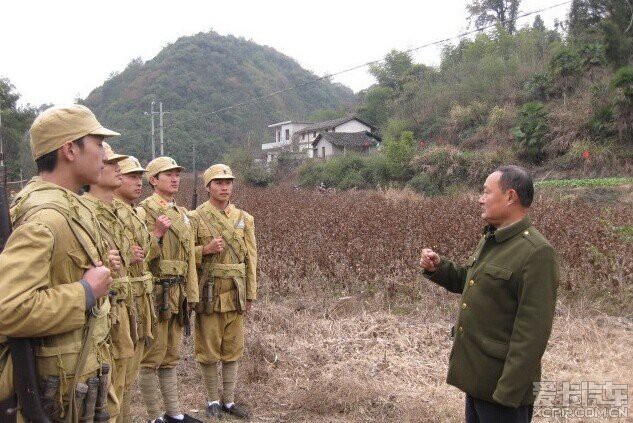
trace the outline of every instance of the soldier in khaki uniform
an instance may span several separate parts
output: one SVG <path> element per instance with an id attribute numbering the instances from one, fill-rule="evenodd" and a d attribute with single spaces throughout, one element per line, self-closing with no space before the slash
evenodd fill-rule
<path id="1" fill-rule="evenodd" d="M 105 370 L 112 360 L 108 343 L 110 301 L 106 298 L 113 279 L 104 261 L 115 270 L 120 266 L 116 251 L 109 251 L 101 236 L 97 218 L 77 194 L 82 185 L 96 183 L 103 166 L 103 138 L 119 134 L 103 127 L 87 107 L 75 105 L 48 109 L 35 119 L 30 131 L 32 152 L 39 174 L 15 198 L 11 211 L 14 230 L 0 258 L 0 387 L 0 401 L 12 395 L 12 362 L 6 351 L 6 337 L 31 337 L 35 346 L 36 366 L 40 378 L 51 395 L 44 399 L 44 409 L 53 421 L 78 422 L 85 403 L 77 400 L 75 392 L 97 389 L 100 381 L 96 379 L 103 370 L 103 386 L 107 389 L 108 376 Z M 110 385 L 108 400 L 109 416 L 116 417 L 118 401 Z M 27 409 L 33 404 L 21 404 Z"/>
<path id="2" fill-rule="evenodd" d="M 133 356 L 127 366 L 125 381 L 124 393 L 121 403 L 120 421 L 126 423 L 131 422 L 130 408 L 131 402 L 131 386 L 138 376 L 141 360 L 144 354 L 146 346 L 150 345 L 153 339 L 152 327 L 156 320 L 152 296 L 153 288 L 153 277 L 148 268 L 147 261 L 143 259 L 130 265 L 129 269 L 130 295 L 131 318 L 132 339 L 136 341 Z M 114 206 L 117 217 L 124 223 L 126 232 L 131 240 L 133 253 L 139 258 L 146 257 L 154 251 L 158 251 L 159 247 L 157 238 L 148 232 L 144 221 L 138 215 L 133 206 L 141 194 L 142 186 L 142 180 L 145 170 L 135 157 L 131 156 L 119 162 L 122 179 L 122 185 L 115 190 Z"/>
<path id="3" fill-rule="evenodd" d="M 559 277 L 559 270 L 555 252 L 547 240 L 531 223 L 527 214 L 533 198 L 533 185 L 531 176 L 522 168 L 515 166 L 503 166 L 493 173 L 486 180 L 479 202 L 482 207 L 482 217 L 488 224 L 476 250 L 463 267 L 447 260 L 430 249 L 422 250 L 421 264 L 426 277 L 454 293 L 461 293 L 460 310 L 454 330 L 454 342 L 450 357 L 447 382 L 466 392 L 466 419 L 467 423 L 492 422 L 530 422 L 532 415 L 533 405 L 536 395 L 534 383 L 541 381 L 541 360 L 551 332 Z"/>
<path id="4" fill-rule="evenodd" d="M 171 158 L 167 157 L 158 157 L 147 165 L 147 177 L 154 190 L 154 194 L 141 202 L 138 211 L 148 228 L 159 240 L 161 249 L 147 256 L 150 270 L 154 277 L 154 300 L 156 305 L 158 320 L 153 332 L 154 340 L 142 359 L 139 379 L 139 383 L 150 420 L 156 422 L 198 422 L 195 418 L 181 413 L 178 395 L 176 368 L 180 358 L 183 328 L 188 326 L 189 310 L 198 299 L 198 283 L 195 264 L 194 237 L 186 209 L 175 204 L 174 195 L 179 189 L 181 167 Z M 159 402 L 158 383 L 165 403 L 166 412 L 162 417 Z"/>
<path id="5" fill-rule="evenodd" d="M 204 172 L 204 182 L 210 199 L 190 213 L 196 232 L 196 261 L 198 265 L 198 273 L 200 297 L 196 310 L 195 339 L 196 359 L 200 364 L 208 394 L 207 414 L 212 417 L 220 417 L 222 411 L 243 419 L 249 416 L 248 410 L 234 402 L 234 394 L 238 361 L 244 354 L 244 313 L 248 312 L 257 294 L 256 274 L 257 256 L 253 217 L 230 203 L 234 179 L 230 167 L 217 163 Z M 222 362 L 223 394 L 222 405 L 219 398 L 217 362 Z"/>
<path id="6" fill-rule="evenodd" d="M 110 247 L 119 250 L 121 254 L 122 266 L 119 270 L 113 273 L 114 278 L 109 297 L 112 304 L 110 315 L 112 323 L 111 335 L 112 351 L 115 367 L 112 383 L 116 394 L 122 405 L 126 389 L 130 386 L 132 381 L 127 379 L 129 366 L 134 355 L 136 340 L 136 314 L 133 305 L 129 271 L 132 264 L 142 262 L 144 258 L 142 254 L 132 249 L 133 241 L 130 231 L 126 231 L 124 223 L 119 219 L 115 211 L 114 196 L 115 189 L 120 187 L 122 183 L 119 162 L 129 157 L 115 153 L 109 145 L 103 142 L 105 166 L 97 183 L 88 186 L 82 198 L 97 217 L 100 223 L 103 237 Z M 121 421 L 122 415 L 117 419 Z"/>

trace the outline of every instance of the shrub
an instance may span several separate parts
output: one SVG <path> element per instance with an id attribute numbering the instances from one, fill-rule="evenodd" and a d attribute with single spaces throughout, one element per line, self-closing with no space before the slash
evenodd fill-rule
<path id="1" fill-rule="evenodd" d="M 314 160 L 310 160 L 301 165 L 298 170 L 298 177 L 299 185 L 309 187 L 313 187 L 318 185 L 323 182 L 324 162 Z"/>
<path id="2" fill-rule="evenodd" d="M 528 78 L 524 84 L 523 89 L 524 98 L 529 101 L 545 101 L 554 94 L 555 91 L 554 84 L 548 72 L 537 72 Z"/>
<path id="3" fill-rule="evenodd" d="M 543 104 L 539 102 L 530 102 L 523 105 L 517 117 L 517 126 L 513 129 L 513 133 L 520 146 L 520 155 L 531 162 L 538 163 L 544 159 L 545 154 L 544 149 L 547 144 L 547 136 L 549 132 L 549 128 L 547 124 L 548 113 Z"/>
<path id="4" fill-rule="evenodd" d="M 419 193 L 423 194 L 430 197 L 438 195 L 441 193 L 440 187 L 438 185 L 427 173 L 422 172 L 416 175 L 407 183 L 407 187 L 408 187 Z"/>
<path id="5" fill-rule="evenodd" d="M 272 176 L 263 166 L 259 165 L 254 165 L 243 172 L 243 177 L 245 182 L 253 186 L 262 187 L 267 187 L 272 181 Z"/>

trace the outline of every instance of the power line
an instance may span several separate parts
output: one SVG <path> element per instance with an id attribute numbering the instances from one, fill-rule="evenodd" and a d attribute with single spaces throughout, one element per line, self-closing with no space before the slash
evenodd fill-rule
<path id="1" fill-rule="evenodd" d="M 279 90 L 260 96 L 250 98 L 246 100 L 208 112 L 205 112 L 193 117 L 179 121 L 178 124 L 184 124 L 207 116 L 216 115 L 226 111 L 254 104 L 266 99 L 291 91 L 346 73 L 369 66 L 384 62 L 385 58 L 380 59 L 367 62 L 333 73 L 329 73 L 323 76 L 319 77 Z M 560 7 L 571 3 L 573 0 L 569 0 L 560 3 L 518 15 L 516 17 L 500 21 L 446 38 L 427 43 L 419 46 L 403 50 L 406 53 L 411 53 L 418 50 L 460 39 L 476 33 L 482 32 L 498 25 L 503 24 Z M 121 137 L 127 140 L 141 137 L 145 135 L 140 133 L 125 137 Z M 165 129 L 175 126 L 176 122 L 165 126 Z"/>

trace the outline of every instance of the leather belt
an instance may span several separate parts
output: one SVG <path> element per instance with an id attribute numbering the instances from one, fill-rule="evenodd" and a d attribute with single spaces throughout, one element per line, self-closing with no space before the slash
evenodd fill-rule
<path id="1" fill-rule="evenodd" d="M 161 285 L 166 282 L 167 283 L 171 286 L 172 285 L 180 284 L 184 284 L 185 280 L 183 276 L 174 276 L 176 277 L 158 278 L 154 284 Z"/>

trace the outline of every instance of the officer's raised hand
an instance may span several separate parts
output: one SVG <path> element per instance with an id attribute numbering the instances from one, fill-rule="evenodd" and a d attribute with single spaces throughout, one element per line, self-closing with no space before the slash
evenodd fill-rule
<path id="1" fill-rule="evenodd" d="M 120 270 L 121 268 L 122 261 L 118 250 L 114 249 L 110 249 L 108 254 L 109 266 L 111 270 L 116 271 Z"/>
<path id="2" fill-rule="evenodd" d="M 154 232 L 153 232 L 156 237 L 160 239 L 167 231 L 171 225 L 171 221 L 170 218 L 164 215 L 161 215 L 156 219 L 155 224 Z"/>
<path id="3" fill-rule="evenodd" d="M 132 246 L 132 259 L 131 263 L 133 264 L 137 263 L 142 262 L 145 256 L 145 254 L 143 250 L 140 246 L 136 245 Z"/>
<path id="4" fill-rule="evenodd" d="M 431 249 L 426 248 L 422 250 L 420 262 L 420 266 L 424 268 L 428 272 L 434 272 L 438 269 L 441 259 L 439 255 Z"/>
<path id="5" fill-rule="evenodd" d="M 218 237 L 214 237 L 214 239 L 204 246 L 202 250 L 203 255 L 218 253 L 219 253 L 223 252 L 224 248 L 224 241 L 222 237 Z"/>
<path id="6" fill-rule="evenodd" d="M 103 266 L 102 262 L 97 262 L 96 267 L 92 267 L 84 273 L 83 278 L 90 286 L 95 297 L 96 298 L 101 298 L 109 293 L 109 289 L 113 281 L 111 274 L 111 270 L 104 266 Z"/>

